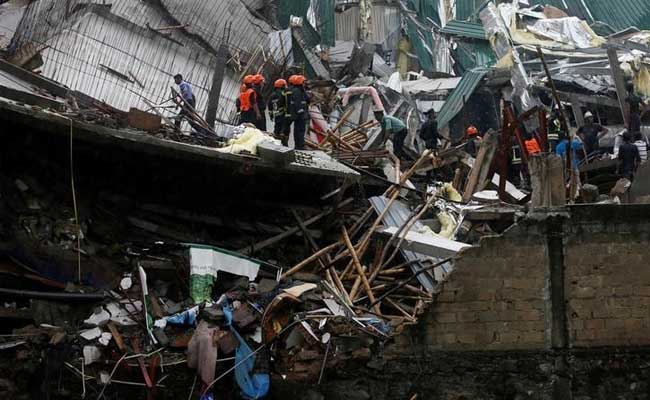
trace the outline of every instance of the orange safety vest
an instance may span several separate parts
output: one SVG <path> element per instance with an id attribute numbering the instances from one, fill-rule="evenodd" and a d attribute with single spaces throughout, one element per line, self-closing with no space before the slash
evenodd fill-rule
<path id="1" fill-rule="evenodd" d="M 532 137 L 532 139 L 525 141 L 525 146 L 528 154 L 531 155 L 536 154 L 541 152 L 541 149 L 536 139 Z"/>
<path id="2" fill-rule="evenodd" d="M 254 89 L 249 88 L 241 92 L 240 97 L 240 111 L 245 112 L 251 110 L 256 99 L 256 94 Z"/>

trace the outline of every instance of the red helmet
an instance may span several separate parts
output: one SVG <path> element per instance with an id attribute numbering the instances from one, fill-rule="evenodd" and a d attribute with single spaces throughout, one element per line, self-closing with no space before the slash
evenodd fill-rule
<path id="1" fill-rule="evenodd" d="M 274 82 L 274 87 L 277 88 L 282 88 L 287 86 L 287 81 L 283 79 L 279 79 Z"/>
<path id="2" fill-rule="evenodd" d="M 254 76 L 252 75 L 245 75 L 243 79 L 243 83 L 249 85 L 254 83 Z"/>
<path id="3" fill-rule="evenodd" d="M 471 125 L 466 129 L 466 134 L 469 136 L 474 136 L 478 135 L 479 131 L 478 130 L 475 126 Z"/>
<path id="4" fill-rule="evenodd" d="M 264 83 L 265 79 L 264 78 L 261 74 L 257 74 L 253 76 L 253 82 L 258 85 Z"/>

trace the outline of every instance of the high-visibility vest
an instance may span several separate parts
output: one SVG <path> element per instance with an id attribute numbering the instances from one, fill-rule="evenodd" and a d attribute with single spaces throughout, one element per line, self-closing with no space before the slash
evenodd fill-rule
<path id="1" fill-rule="evenodd" d="M 536 139 L 532 137 L 532 139 L 525 141 L 525 144 L 527 152 L 530 155 L 536 154 L 541 152 L 541 149 Z"/>
<path id="2" fill-rule="evenodd" d="M 253 105 L 256 100 L 256 95 L 254 89 L 249 88 L 246 90 L 241 92 L 240 97 L 240 108 L 241 112 L 246 112 L 252 109 Z"/>

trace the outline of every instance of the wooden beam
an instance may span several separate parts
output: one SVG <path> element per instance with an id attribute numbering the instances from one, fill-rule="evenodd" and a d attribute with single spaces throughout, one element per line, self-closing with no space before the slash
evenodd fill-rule
<path id="1" fill-rule="evenodd" d="M 619 62 L 616 48 L 610 46 L 607 50 L 608 59 L 610 64 L 611 74 L 614 80 L 620 109 L 623 114 L 623 117 L 626 127 L 629 126 L 629 115 L 628 106 L 626 102 L 627 96 L 623 74 Z"/>
<path id="2" fill-rule="evenodd" d="M 221 43 L 217 52 L 215 67 L 213 73 L 212 85 L 210 90 L 205 118 L 208 125 L 213 129 L 215 123 L 217 110 L 219 106 L 220 95 L 226 67 L 227 64 L 228 48 L 226 43 Z"/>
<path id="3" fill-rule="evenodd" d="M 463 202 L 468 203 L 471 199 L 472 195 L 477 191 L 482 190 L 487 182 L 487 176 L 490 170 L 491 165 L 497 150 L 498 144 L 498 140 L 497 133 L 493 131 L 489 131 L 481 141 L 480 146 L 475 163 L 471 169 L 463 195 Z"/>
<path id="4" fill-rule="evenodd" d="M 0 59 L 0 70 L 4 71 L 20 79 L 46 90 L 54 95 L 65 98 L 69 94 L 69 89 L 55 82 L 16 65 L 12 64 L 7 61 Z"/>
<path id="5" fill-rule="evenodd" d="M 369 299 L 372 303 L 376 303 L 374 294 L 367 278 L 364 272 L 357 254 L 350 240 L 349 236 L 345 227 L 342 227 L 342 235 L 345 243 L 352 257 L 354 266 L 355 267 L 360 278 L 365 291 Z M 378 304 L 374 304 L 373 311 L 377 314 L 381 315 L 380 308 Z"/>

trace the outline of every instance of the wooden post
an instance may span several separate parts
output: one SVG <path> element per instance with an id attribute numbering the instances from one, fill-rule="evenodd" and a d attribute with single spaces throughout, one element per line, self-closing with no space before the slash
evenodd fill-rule
<path id="1" fill-rule="evenodd" d="M 226 44 L 222 43 L 217 52 L 215 68 L 213 74 L 212 84 L 209 95 L 205 119 L 210 128 L 214 130 L 214 124 L 216 119 L 216 115 L 219 104 L 221 90 L 227 64 L 228 48 Z"/>
<path id="2" fill-rule="evenodd" d="M 624 78 L 621 70 L 616 49 L 616 48 L 610 46 L 607 50 L 611 73 L 614 80 L 618 99 L 621 111 L 623 115 L 624 122 L 626 127 L 629 127 L 629 108 L 626 101 L 627 97 L 627 92 L 625 86 Z"/>
<path id="3" fill-rule="evenodd" d="M 468 203 L 471 199 L 472 195 L 478 190 L 482 190 L 483 186 L 488 174 L 497 149 L 498 142 L 498 138 L 496 133 L 490 130 L 485 136 L 481 142 L 475 163 L 469 174 L 463 195 L 463 202 Z"/>
<path id="4" fill-rule="evenodd" d="M 576 123 L 577 126 L 580 127 L 584 126 L 584 118 L 581 107 L 582 104 L 579 99 L 575 96 L 570 97 L 571 101 L 572 109 Z"/>

